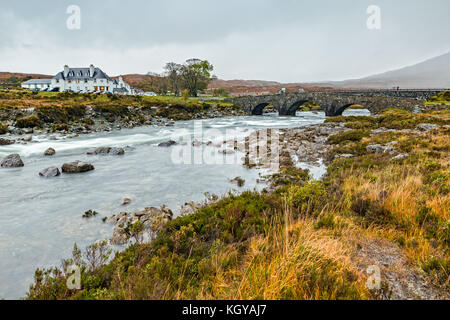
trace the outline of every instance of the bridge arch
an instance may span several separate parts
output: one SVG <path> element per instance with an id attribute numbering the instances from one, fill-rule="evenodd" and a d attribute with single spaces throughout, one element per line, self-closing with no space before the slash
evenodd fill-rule
<path id="1" fill-rule="evenodd" d="M 253 108 L 252 107 L 252 112 L 251 110 L 252 115 L 263 115 L 264 108 L 265 108 L 270 105 L 274 105 L 273 104 L 265 102 L 259 104 Z M 277 109 L 278 111 L 278 108 Z"/>
<path id="2" fill-rule="evenodd" d="M 343 114 L 349 107 L 356 106 L 361 106 L 362 108 L 360 109 L 363 109 L 368 110 L 371 114 L 372 112 L 372 110 L 362 105 L 355 103 L 348 103 L 350 104 L 346 104 L 336 109 L 336 111 L 335 116 L 339 116 L 343 115 Z"/>
<path id="3" fill-rule="evenodd" d="M 301 100 L 294 102 L 296 103 L 291 104 L 291 106 L 287 108 L 284 115 L 295 116 L 297 111 L 299 108 L 300 107 L 306 103 L 311 102 L 309 103 L 314 103 L 314 101 L 310 100 Z"/>

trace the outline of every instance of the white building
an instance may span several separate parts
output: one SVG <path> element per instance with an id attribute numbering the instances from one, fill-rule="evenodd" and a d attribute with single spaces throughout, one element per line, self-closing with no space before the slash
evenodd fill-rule
<path id="1" fill-rule="evenodd" d="M 64 70 L 51 79 L 33 79 L 22 83 L 22 87 L 32 90 L 40 90 L 65 92 L 67 91 L 87 93 L 100 92 L 116 94 L 135 94 L 134 89 L 120 77 L 116 79 L 111 78 L 99 68 L 97 68 L 92 65 L 88 68 L 70 68 L 68 65 L 64 66 Z"/>
<path id="2" fill-rule="evenodd" d="M 22 87 L 27 89 L 41 91 L 50 89 L 51 85 L 52 79 L 31 79 L 27 81 L 22 83 Z"/>

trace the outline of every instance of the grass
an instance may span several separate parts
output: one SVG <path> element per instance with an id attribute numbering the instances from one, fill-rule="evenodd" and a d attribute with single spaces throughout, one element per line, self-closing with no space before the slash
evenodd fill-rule
<path id="1" fill-rule="evenodd" d="M 406 160 L 394 161 L 388 156 L 362 155 L 354 159 L 338 159 L 330 166 L 328 180 L 339 189 L 340 211 L 355 216 L 355 221 L 379 236 L 396 242 L 401 245 L 408 257 L 432 277 L 435 283 L 443 286 L 449 277 L 449 241 L 450 232 L 449 213 L 450 203 L 449 184 L 450 172 L 448 158 L 448 151 L 450 146 L 448 130 L 442 129 L 436 133 L 428 133 L 418 136 L 406 133 L 394 136 L 400 152 L 410 153 Z M 386 136 L 377 135 L 365 140 L 365 143 L 376 143 L 389 140 Z M 448 122 L 449 111 L 441 116 Z"/>
<path id="2" fill-rule="evenodd" d="M 84 263 L 79 251 L 75 250 L 71 261 L 78 261 L 82 266 L 96 265 L 82 270 L 82 291 L 66 290 L 65 282 L 68 276 L 63 267 L 36 271 L 35 280 L 28 293 L 27 299 L 377 299 L 380 295 L 366 288 L 367 275 L 360 270 L 355 254 L 360 247 L 377 239 L 397 244 L 413 269 L 420 269 L 433 284 L 448 290 L 450 229 L 448 208 L 450 208 L 449 130 L 444 127 L 420 135 L 404 130 L 393 133 L 368 134 L 370 129 L 353 129 L 328 140 L 333 146 L 332 154 L 347 152 L 346 148 L 358 150 L 353 158 L 340 158 L 331 162 L 324 181 L 310 181 L 308 172 L 295 168 L 289 162 L 270 180 L 279 188 L 273 193 L 244 192 L 240 194 L 231 194 L 191 215 L 179 217 L 166 224 L 151 243 L 133 244 L 106 263 L 93 263 L 86 253 Z M 435 120 L 434 123 L 449 124 L 450 111 L 444 111 L 417 115 L 390 110 L 381 122 L 404 121 L 412 123 Z M 399 152 L 408 152 L 408 159 L 392 160 L 392 156 L 368 154 L 364 151 L 367 143 L 386 143 L 394 140 Z M 333 119 L 345 123 L 372 123 L 374 129 L 380 126 L 380 118 L 362 117 L 339 117 Z"/>

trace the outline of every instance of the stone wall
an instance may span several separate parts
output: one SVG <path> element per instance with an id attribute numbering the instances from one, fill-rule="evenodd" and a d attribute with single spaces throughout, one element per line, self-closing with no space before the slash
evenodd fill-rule
<path id="1" fill-rule="evenodd" d="M 261 115 L 265 106 L 272 105 L 278 109 L 280 115 L 295 115 L 295 113 L 302 104 L 309 101 L 318 104 L 325 112 L 327 116 L 334 116 L 341 115 L 345 109 L 351 105 L 357 104 L 365 107 L 373 113 L 377 113 L 386 108 L 396 108 L 410 110 L 417 108 L 425 109 L 424 101 L 439 93 L 439 91 L 385 91 L 331 92 L 311 92 L 280 94 L 260 96 L 246 96 L 226 99 L 230 102 L 244 109 L 248 114 Z"/>

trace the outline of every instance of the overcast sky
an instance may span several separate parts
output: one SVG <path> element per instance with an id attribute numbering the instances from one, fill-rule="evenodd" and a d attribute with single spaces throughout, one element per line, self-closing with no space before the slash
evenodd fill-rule
<path id="1" fill-rule="evenodd" d="M 161 72 L 165 63 L 171 61 L 180 62 L 193 57 L 209 60 L 215 67 L 215 74 L 221 79 L 255 79 L 294 82 L 340 80 L 365 76 L 413 64 L 450 51 L 450 1 L 446 0 L 340 0 L 126 0 L 42 0 L 0 1 L 0 71 L 55 74 L 66 64 L 79 67 L 93 63 L 112 76 L 129 73 Z M 81 10 L 81 29 L 69 30 L 65 24 L 70 15 L 66 13 L 68 5 L 77 4 Z M 378 5 L 381 10 L 381 30 L 368 30 L 366 23 L 369 16 L 366 11 L 369 5 Z"/>

